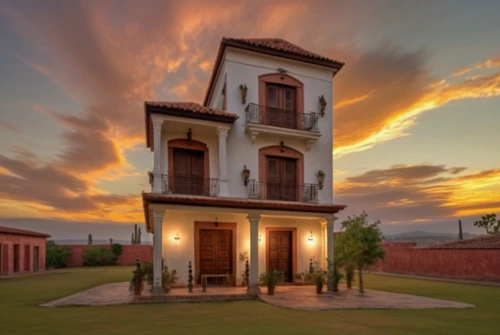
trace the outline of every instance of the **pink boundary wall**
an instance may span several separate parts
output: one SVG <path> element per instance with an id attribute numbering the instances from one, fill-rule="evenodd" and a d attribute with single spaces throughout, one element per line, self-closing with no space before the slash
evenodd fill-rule
<path id="1" fill-rule="evenodd" d="M 428 276 L 459 279 L 468 279 L 490 281 L 500 281 L 500 250 L 496 249 L 471 249 L 467 250 L 453 249 L 432 249 L 416 248 L 414 242 L 409 243 L 389 243 L 383 244 L 387 254 L 384 262 L 380 261 L 370 268 L 370 271 L 400 274 Z"/>
<path id="2" fill-rule="evenodd" d="M 123 254 L 118 258 L 117 265 L 131 265 L 135 264 L 137 258 L 141 263 L 152 261 L 153 257 L 153 245 L 122 245 L 123 249 Z M 90 247 L 101 247 L 110 248 L 110 244 L 106 245 L 68 245 L 71 249 L 72 253 L 68 261 L 68 267 L 76 267 L 83 266 L 83 255 L 85 251 Z"/>

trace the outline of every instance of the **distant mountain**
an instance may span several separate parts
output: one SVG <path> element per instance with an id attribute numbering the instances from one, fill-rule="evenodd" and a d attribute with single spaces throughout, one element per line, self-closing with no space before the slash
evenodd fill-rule
<path id="1" fill-rule="evenodd" d="M 383 240 L 386 242 L 394 241 L 409 242 L 415 242 L 419 246 L 430 246 L 432 245 L 450 242 L 458 240 L 458 234 L 448 233 L 439 233 L 420 231 L 412 231 L 398 234 L 386 235 L 383 236 Z M 465 240 L 479 236 L 475 234 L 463 233 L 463 237 Z"/>
<path id="2" fill-rule="evenodd" d="M 84 245 L 88 244 L 88 240 L 86 239 L 61 239 L 53 241 L 57 244 L 64 245 Z M 104 245 L 109 244 L 109 239 L 93 239 L 92 245 Z M 117 243 L 125 245 L 127 245 L 131 244 L 131 240 L 117 240 L 113 239 L 113 243 Z M 142 244 L 145 245 L 149 245 L 153 244 L 149 241 L 142 241 L 141 245 Z"/>

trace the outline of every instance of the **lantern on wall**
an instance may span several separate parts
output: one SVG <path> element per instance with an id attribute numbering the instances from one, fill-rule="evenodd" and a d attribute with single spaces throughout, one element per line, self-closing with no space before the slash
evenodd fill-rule
<path id="1" fill-rule="evenodd" d="M 242 104 L 245 104 L 246 102 L 247 92 L 248 90 L 246 84 L 242 84 L 239 86 L 241 98 Z"/>
<path id="2" fill-rule="evenodd" d="M 245 164 L 242 172 L 243 179 L 244 181 L 244 185 L 247 186 L 248 184 L 249 179 L 250 175 L 250 171 L 247 167 Z"/>
<path id="3" fill-rule="evenodd" d="M 319 187 L 320 191 L 323 187 L 323 185 L 325 177 L 325 173 L 321 170 L 320 169 L 317 173 L 317 180 Z"/>
<path id="4" fill-rule="evenodd" d="M 324 116 L 327 103 L 325 98 L 324 95 L 320 95 L 322 96 L 319 96 L 319 100 L 320 112 L 322 117 Z"/>

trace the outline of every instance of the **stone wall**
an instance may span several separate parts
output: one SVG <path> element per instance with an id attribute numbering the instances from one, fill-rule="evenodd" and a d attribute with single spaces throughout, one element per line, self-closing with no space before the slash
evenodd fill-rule
<path id="1" fill-rule="evenodd" d="M 371 271 L 401 274 L 428 276 L 459 279 L 468 279 L 490 281 L 500 281 L 500 250 L 496 249 L 471 249 L 467 250 L 453 249 L 434 249 L 416 248 L 414 243 L 388 243 L 383 245 L 386 251 L 386 256 L 385 261 L 379 261 L 370 269 Z"/>
<path id="2" fill-rule="evenodd" d="M 14 274 L 18 274 L 45 270 L 46 248 L 46 237 L 27 236 L 14 234 L 0 234 L 0 275 Z M 15 245 L 18 245 L 19 254 L 18 255 L 18 271 L 14 271 L 14 255 Z M 38 270 L 35 262 L 34 255 L 36 246 L 38 249 Z"/>
<path id="3" fill-rule="evenodd" d="M 152 261 L 153 257 L 153 245 L 122 245 L 123 249 L 123 254 L 118 258 L 117 265 L 131 265 L 135 264 L 137 258 L 142 263 Z M 68 261 L 68 267 L 74 267 L 83 266 L 83 256 L 85 251 L 90 247 L 101 247 L 110 248 L 110 244 L 106 245 L 68 245 L 71 249 L 72 253 Z"/>

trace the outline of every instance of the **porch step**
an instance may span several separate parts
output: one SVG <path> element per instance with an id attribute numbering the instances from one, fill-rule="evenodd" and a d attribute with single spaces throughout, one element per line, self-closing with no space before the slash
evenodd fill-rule
<path id="1" fill-rule="evenodd" d="M 151 295 L 134 297 L 134 303 L 156 303 L 179 302 L 196 302 L 219 301 L 226 301 L 249 300 L 253 300 L 258 298 L 254 295 L 244 294 L 230 294 L 226 295 L 202 294 L 195 294 L 193 295 L 187 294 L 185 295 Z"/>

